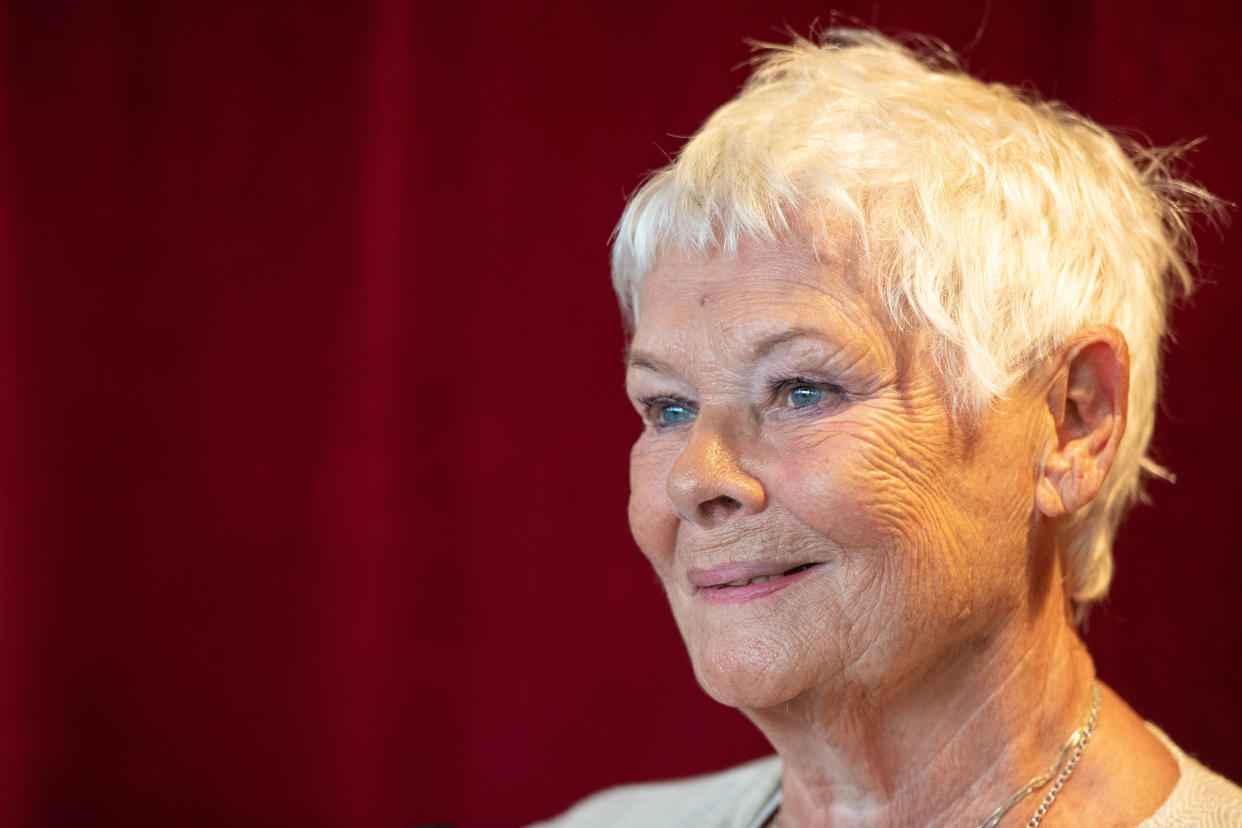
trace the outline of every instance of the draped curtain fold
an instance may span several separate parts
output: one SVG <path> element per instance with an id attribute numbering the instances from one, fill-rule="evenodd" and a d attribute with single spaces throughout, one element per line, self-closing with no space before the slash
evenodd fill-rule
<path id="1" fill-rule="evenodd" d="M 698 691 L 660 591 L 625 529 L 627 449 L 636 427 L 620 388 L 623 336 L 607 283 L 607 239 L 627 193 L 741 83 L 746 43 L 827 22 L 828 9 L 810 2 L 584 5 L 373 1 L 362 3 L 0 2 L 0 734 L 0 824 L 514 825 L 548 815 L 603 784 L 708 771 L 764 752 L 761 736 Z M 1120 535 L 1115 596 L 1092 616 L 1088 637 L 1105 679 L 1206 763 L 1239 778 L 1242 556 L 1233 492 L 1242 449 L 1235 418 L 1242 396 L 1236 339 L 1238 240 L 1204 235 L 1205 282 L 1195 303 L 1179 311 L 1156 450 L 1180 481 L 1157 486 Z M 1189 161 L 1209 190 L 1239 201 L 1241 20 L 1229 2 L 1196 4 L 1193 11 L 1110 0 L 1002 5 L 841 3 L 857 19 L 941 36 L 988 79 L 1033 84 L 1107 124 L 1146 132 L 1159 143 L 1207 135 Z"/>

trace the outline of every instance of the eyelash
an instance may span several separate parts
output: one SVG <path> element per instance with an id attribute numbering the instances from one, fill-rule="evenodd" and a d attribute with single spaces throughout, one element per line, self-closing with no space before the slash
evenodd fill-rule
<path id="1" fill-rule="evenodd" d="M 848 392 L 840 385 L 827 381 L 810 379 L 805 377 L 796 376 L 792 377 L 773 379 L 768 385 L 769 392 L 774 400 L 787 399 L 787 395 L 794 389 L 801 387 L 813 388 L 822 392 L 827 396 L 835 397 L 838 402 L 848 397 Z M 818 403 L 804 406 L 793 406 L 797 408 L 814 408 Z"/>
<path id="2" fill-rule="evenodd" d="M 637 401 L 646 413 L 645 419 L 658 431 L 669 430 L 694 419 L 698 413 L 698 406 L 685 398 L 662 395 L 642 398 Z M 792 410 L 814 410 L 819 408 L 822 400 L 817 400 L 806 405 L 798 406 L 787 405 L 787 395 L 794 389 L 802 387 L 816 389 L 839 402 L 848 398 L 848 392 L 836 383 L 814 380 L 803 377 L 788 377 L 772 380 L 767 385 L 772 401 L 780 401 L 784 397 L 788 408 Z M 683 409 L 691 415 L 687 419 L 673 422 L 661 422 L 660 417 L 665 410 L 676 407 Z"/>
<path id="3" fill-rule="evenodd" d="M 693 419 L 698 413 L 698 406 L 685 399 L 664 395 L 650 397 L 645 397 L 638 400 L 640 405 L 646 413 L 645 420 L 658 431 L 668 430 Z M 684 409 L 691 414 L 691 417 L 683 421 L 668 423 L 661 422 L 659 418 L 663 411 L 672 407 L 678 407 Z"/>

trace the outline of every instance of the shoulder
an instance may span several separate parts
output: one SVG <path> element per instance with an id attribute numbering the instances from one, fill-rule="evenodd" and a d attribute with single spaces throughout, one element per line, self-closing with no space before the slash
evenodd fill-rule
<path id="1" fill-rule="evenodd" d="M 594 828 L 598 826 L 612 828 L 675 828 L 680 825 L 698 828 L 746 828 L 780 785 L 781 767 L 778 757 L 773 756 L 749 762 L 720 772 L 682 780 L 630 785 L 609 789 L 589 797 L 555 819 L 539 824 L 545 828 Z"/>
<path id="2" fill-rule="evenodd" d="M 1242 825 L 1242 788 L 1208 769 L 1180 749 L 1159 729 L 1149 724 L 1150 728 L 1179 763 L 1180 777 L 1174 789 L 1165 802 L 1152 817 L 1142 823 L 1141 828 L 1236 828 Z"/>

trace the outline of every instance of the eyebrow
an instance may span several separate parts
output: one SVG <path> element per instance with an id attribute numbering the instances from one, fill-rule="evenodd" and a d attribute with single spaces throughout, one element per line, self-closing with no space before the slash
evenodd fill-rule
<path id="1" fill-rule="evenodd" d="M 752 361 L 758 361 L 766 357 L 777 348 L 799 339 L 811 339 L 823 344 L 831 344 L 832 340 L 825 331 L 810 327 L 798 326 L 771 335 L 762 339 L 754 345 L 751 357 Z"/>
<path id="2" fill-rule="evenodd" d="M 635 350 L 627 346 L 624 356 L 624 363 L 628 369 L 637 368 L 659 373 L 673 373 L 672 367 L 666 362 L 646 352 Z"/>
<path id="3" fill-rule="evenodd" d="M 811 339 L 821 343 L 831 343 L 830 337 L 822 330 L 802 326 L 798 326 L 771 334 L 755 343 L 751 352 L 751 361 L 756 362 L 765 358 L 774 350 L 793 341 L 800 339 Z M 675 373 L 671 365 L 665 361 L 647 352 L 627 347 L 624 357 L 624 363 L 627 368 L 636 368 L 658 373 Z"/>

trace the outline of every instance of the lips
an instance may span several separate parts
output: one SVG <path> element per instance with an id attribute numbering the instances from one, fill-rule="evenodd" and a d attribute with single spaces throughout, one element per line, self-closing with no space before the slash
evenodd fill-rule
<path id="1" fill-rule="evenodd" d="M 708 569 L 692 569 L 689 573 L 689 579 L 697 594 L 708 603 L 731 603 L 748 601 L 766 596 L 793 584 L 820 565 L 816 562 L 808 562 L 794 565 L 765 563 L 730 565 Z"/>
<path id="2" fill-rule="evenodd" d="M 748 578 L 740 578 L 724 583 L 712 584 L 706 588 L 719 590 L 726 588 L 760 584 L 798 573 L 816 565 L 812 563 L 806 563 L 781 572 Z"/>

